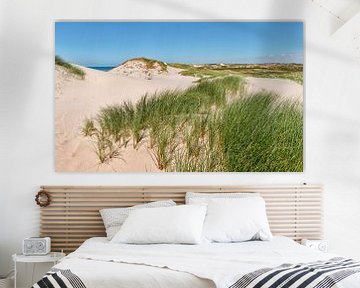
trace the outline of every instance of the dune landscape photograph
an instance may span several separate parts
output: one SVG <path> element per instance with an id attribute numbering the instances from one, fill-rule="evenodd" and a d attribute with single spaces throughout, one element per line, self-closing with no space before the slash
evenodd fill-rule
<path id="1" fill-rule="evenodd" d="M 79 22 L 57 21 L 55 27 L 55 171 L 60 172 L 303 172 L 303 81 L 304 43 L 302 22 L 93 22 Z"/>

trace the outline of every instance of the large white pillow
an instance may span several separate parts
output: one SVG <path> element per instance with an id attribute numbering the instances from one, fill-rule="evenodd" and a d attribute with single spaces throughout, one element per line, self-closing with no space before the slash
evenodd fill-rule
<path id="1" fill-rule="evenodd" d="M 163 201 L 159 201 L 142 204 L 126 208 L 114 208 L 102 209 L 99 211 L 102 217 L 104 225 L 106 229 L 107 237 L 108 240 L 111 240 L 120 229 L 122 225 L 127 218 L 130 212 L 133 210 L 141 208 L 167 207 L 176 206 L 175 202 L 171 200 L 165 200 Z"/>
<path id="2" fill-rule="evenodd" d="M 159 243 L 178 244 L 197 244 L 201 242 L 203 225 L 206 213 L 206 205 L 180 205 L 182 206 L 146 209 L 139 209 L 131 211 L 131 212 L 118 233 L 114 237 L 110 242 L 117 243 L 140 244 L 155 244 Z"/>
<path id="3" fill-rule="evenodd" d="M 203 232 L 203 236 L 206 241 L 217 242 L 239 242 L 257 239 L 262 240 L 271 240 L 272 236 L 269 226 L 266 213 L 265 202 L 262 197 L 248 197 L 246 198 L 224 199 L 212 199 L 208 201 L 207 212 L 204 224 Z"/>
<path id="4" fill-rule="evenodd" d="M 240 198 L 254 197 L 258 197 L 261 195 L 258 193 L 247 192 L 241 193 L 205 193 L 191 192 L 187 192 L 185 198 L 186 205 L 187 204 L 206 204 L 213 199 L 223 198 L 227 199 Z"/>

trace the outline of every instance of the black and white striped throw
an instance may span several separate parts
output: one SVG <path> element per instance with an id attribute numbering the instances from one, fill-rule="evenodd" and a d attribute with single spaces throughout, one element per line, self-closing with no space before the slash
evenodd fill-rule
<path id="1" fill-rule="evenodd" d="M 74 274 L 68 269 L 64 270 L 58 269 L 53 269 L 47 273 L 46 274 L 42 279 L 32 286 L 32 288 L 86 288 L 86 287 L 82 281 L 78 276 Z"/>
<path id="2" fill-rule="evenodd" d="M 320 261 L 302 264 L 285 264 L 275 268 L 269 268 L 261 269 L 245 275 L 228 288 L 311 288 L 330 288 L 335 286 L 339 282 L 349 276 L 360 272 L 360 262 L 351 259 L 339 258 L 334 258 L 327 261 Z"/>

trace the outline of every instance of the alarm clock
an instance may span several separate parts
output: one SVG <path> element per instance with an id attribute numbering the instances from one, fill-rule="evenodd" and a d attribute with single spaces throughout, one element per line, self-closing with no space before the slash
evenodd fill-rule
<path id="1" fill-rule="evenodd" d="M 313 240 L 303 239 L 301 244 L 309 248 L 323 252 L 327 252 L 328 248 L 328 244 L 327 241 L 323 240 Z"/>
<path id="2" fill-rule="evenodd" d="M 51 238 L 49 237 L 39 238 L 41 237 L 31 237 L 23 240 L 23 247 L 22 251 L 24 255 L 45 255 L 49 253 L 51 248 Z"/>

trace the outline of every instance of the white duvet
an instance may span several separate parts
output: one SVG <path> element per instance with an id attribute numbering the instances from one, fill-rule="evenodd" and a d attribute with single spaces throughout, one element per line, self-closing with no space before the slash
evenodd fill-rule
<path id="1" fill-rule="evenodd" d="M 330 259 L 337 256 L 312 250 L 301 245 L 285 237 L 274 237 L 273 241 L 255 241 L 239 243 L 208 243 L 197 245 L 173 245 L 169 244 L 147 245 L 113 244 L 109 242 L 104 238 L 92 238 L 88 240 L 75 251 L 67 256 L 55 267 L 61 269 L 68 269 L 81 278 L 87 288 L 99 287 L 144 288 L 171 288 L 190 287 L 197 288 L 210 287 L 227 288 L 243 275 L 262 268 L 278 266 L 285 263 L 304 263 Z M 334 287 L 360 288 L 360 272 L 341 281 Z"/>

